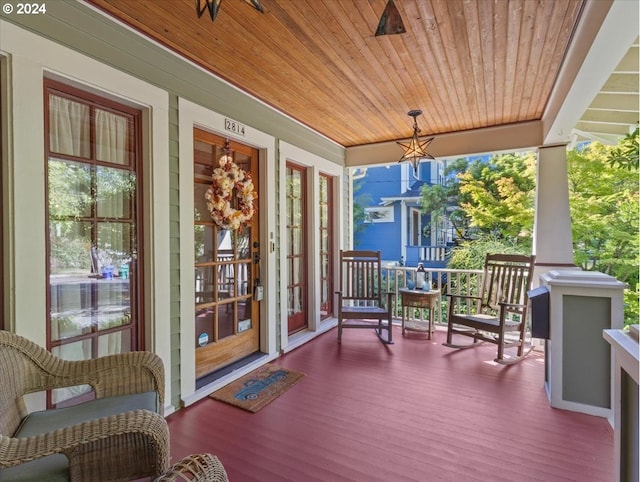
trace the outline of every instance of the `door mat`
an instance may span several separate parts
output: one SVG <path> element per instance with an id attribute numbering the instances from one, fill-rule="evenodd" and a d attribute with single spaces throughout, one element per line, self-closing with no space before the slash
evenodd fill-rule
<path id="1" fill-rule="evenodd" d="M 270 403 L 304 377 L 304 373 L 271 364 L 266 364 L 211 394 L 211 398 L 230 404 L 254 413 Z"/>

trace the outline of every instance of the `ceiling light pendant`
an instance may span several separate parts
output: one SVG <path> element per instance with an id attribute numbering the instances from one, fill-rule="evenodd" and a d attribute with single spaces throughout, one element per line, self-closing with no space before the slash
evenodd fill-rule
<path id="1" fill-rule="evenodd" d="M 221 7 L 222 0 L 196 0 L 196 11 L 199 19 L 208 9 L 212 22 L 216 19 Z M 252 5 L 255 9 L 264 14 L 264 9 L 261 3 L 261 0 L 245 0 L 248 4 Z"/>
<path id="2" fill-rule="evenodd" d="M 222 0 L 204 0 L 204 5 L 201 0 L 196 0 L 196 11 L 199 19 L 204 13 L 208 9 L 212 22 L 214 22 L 219 12 L 221 6 Z"/>
<path id="3" fill-rule="evenodd" d="M 414 121 L 413 128 L 413 136 L 409 142 L 396 142 L 406 150 L 398 162 L 410 161 L 413 167 L 415 175 L 418 176 L 418 166 L 421 159 L 435 159 L 433 156 L 426 152 L 426 149 L 434 139 L 434 137 L 429 138 L 421 141 L 418 135 L 420 131 L 417 122 L 417 117 L 423 113 L 417 109 L 408 111 L 409 116 L 413 117 Z"/>
<path id="4" fill-rule="evenodd" d="M 397 34 L 405 33 L 406 31 L 400 14 L 393 0 L 388 0 L 387 4 L 380 18 L 378 26 L 374 36 Z"/>

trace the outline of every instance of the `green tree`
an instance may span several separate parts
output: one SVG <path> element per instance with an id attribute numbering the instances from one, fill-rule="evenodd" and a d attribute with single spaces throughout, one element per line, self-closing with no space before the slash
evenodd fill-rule
<path id="1" fill-rule="evenodd" d="M 513 241 L 519 240 L 530 242 L 534 217 L 535 177 L 535 167 L 536 161 L 534 153 L 528 153 L 523 155 L 509 154 L 494 156 L 489 163 L 474 162 L 467 172 L 460 174 L 460 192 L 467 197 L 460 205 L 470 219 L 470 225 L 477 228 L 482 234 L 492 234 L 498 238 Z"/>
<path id="2" fill-rule="evenodd" d="M 607 161 L 612 167 L 618 167 L 630 170 L 638 170 L 640 162 L 639 157 L 638 139 L 639 137 L 639 129 L 636 127 L 635 131 L 627 135 L 620 141 L 619 145 L 611 149 L 608 156 Z"/>
<path id="3" fill-rule="evenodd" d="M 573 234 L 574 262 L 583 269 L 600 271 L 628 284 L 630 288 L 625 291 L 625 317 L 627 323 L 637 322 L 639 313 L 640 219 L 639 213 L 640 201 L 638 178 L 638 128 L 634 133 L 625 137 L 618 146 L 605 146 L 596 142 L 567 153 L 570 206 Z M 459 203 L 458 209 L 461 217 L 467 219 L 474 238 L 473 242 L 464 242 L 453 250 L 449 268 L 481 268 L 486 252 L 530 252 L 531 232 L 533 221 L 535 171 L 535 158 L 533 154 L 523 156 L 507 155 L 494 157 L 488 164 L 473 162 L 465 172 L 457 173 L 456 182 L 442 188 L 424 189 L 423 206 L 435 211 L 453 200 Z"/>
<path id="4" fill-rule="evenodd" d="M 422 204 L 423 212 L 432 212 L 432 218 L 438 219 L 447 216 L 454 226 L 455 231 L 462 240 L 470 240 L 490 235 L 496 239 L 520 243 L 530 246 L 534 215 L 535 173 L 535 153 L 528 153 L 523 155 L 507 154 L 494 156 L 487 164 L 478 160 L 468 164 L 463 160 L 456 161 L 445 173 L 455 173 L 455 177 L 451 178 L 443 185 L 423 186 Z"/>
<path id="5" fill-rule="evenodd" d="M 636 163 L 628 162 L 628 158 L 615 157 L 624 150 L 619 146 L 613 147 L 593 143 L 581 150 L 574 150 L 568 153 L 568 170 L 575 262 L 583 269 L 603 272 L 629 284 L 634 291 L 638 281 L 639 253 L 640 245 L 638 168 Z M 635 138 L 636 147 L 638 134 L 636 129 Z M 625 138 L 623 145 L 628 142 Z"/>
<path id="6" fill-rule="evenodd" d="M 465 172 L 468 167 L 468 163 L 466 159 L 462 158 L 453 162 L 447 166 L 444 172 L 445 181 L 443 184 L 423 185 L 422 190 L 421 208 L 423 213 L 430 213 L 432 224 L 441 222 L 447 220 L 453 227 L 456 238 L 462 240 L 471 239 L 471 234 L 469 231 L 469 219 L 466 213 L 461 207 L 461 203 L 466 199 L 460 191 L 460 182 L 459 175 Z"/>
<path id="7" fill-rule="evenodd" d="M 529 249 L 518 243 L 514 240 L 505 239 L 491 234 L 481 234 L 477 239 L 470 241 L 466 241 L 453 249 L 447 267 L 451 269 L 482 269 L 484 266 L 485 258 L 487 253 L 520 254 L 529 254 Z"/>

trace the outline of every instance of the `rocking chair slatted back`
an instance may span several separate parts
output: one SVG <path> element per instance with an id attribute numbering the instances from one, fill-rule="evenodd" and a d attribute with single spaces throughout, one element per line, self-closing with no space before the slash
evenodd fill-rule
<path id="1" fill-rule="evenodd" d="M 500 303 L 523 305 L 531 283 L 530 262 L 531 257 L 522 255 L 496 255 L 487 255 L 485 262 L 483 280 L 480 293 L 481 303 L 481 311 L 490 310 L 498 312 Z"/>
<path id="2" fill-rule="evenodd" d="M 381 255 L 379 251 L 340 251 L 340 290 L 336 292 L 338 299 L 337 307 L 338 311 L 338 342 L 341 342 L 343 328 L 374 328 L 380 340 L 387 344 L 392 343 L 392 299 L 393 293 L 383 293 L 382 286 Z M 386 330 L 386 338 L 381 334 Z M 347 323 L 343 320 L 355 320 Z"/>
<path id="3" fill-rule="evenodd" d="M 381 276 L 380 254 L 372 251 L 343 251 L 341 258 L 341 281 L 343 300 L 373 301 L 377 302 L 381 302 L 381 293 L 379 288 Z"/>
<path id="4" fill-rule="evenodd" d="M 466 348 L 477 346 L 477 341 L 490 342 L 498 345 L 496 362 L 506 364 L 518 362 L 526 356 L 524 350 L 528 300 L 526 295 L 531 286 L 535 261 L 535 256 L 504 254 L 488 254 L 485 259 L 484 272 L 477 296 L 449 295 L 449 306 L 447 340 L 444 345 L 454 348 Z M 465 345 L 454 344 L 452 340 L 454 334 L 473 338 L 473 342 Z M 504 357 L 504 349 L 510 347 L 517 347 L 517 355 L 508 362 Z M 459 311 L 464 306 L 467 310 Z"/>

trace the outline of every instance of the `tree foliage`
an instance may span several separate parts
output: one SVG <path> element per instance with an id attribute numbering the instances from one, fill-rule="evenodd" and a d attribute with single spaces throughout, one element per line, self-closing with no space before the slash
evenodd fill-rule
<path id="1" fill-rule="evenodd" d="M 450 222 L 453 227 L 455 235 L 458 239 L 469 239 L 469 219 L 465 212 L 461 207 L 461 203 L 464 197 L 460 190 L 460 180 L 458 176 L 466 171 L 468 167 L 468 163 L 466 159 L 461 158 L 448 165 L 444 172 L 445 181 L 443 184 L 425 185 L 422 188 L 421 208 L 424 213 L 431 213 L 431 223 L 438 223 L 446 219 Z"/>
<path id="2" fill-rule="evenodd" d="M 575 264 L 583 269 L 606 273 L 629 285 L 625 293 L 625 310 L 626 322 L 637 322 L 639 309 L 640 223 L 639 167 L 638 160 L 638 128 L 634 133 L 627 136 L 615 147 L 595 143 L 567 152 L 567 161 L 574 258 Z M 464 169 L 464 164 L 458 161 L 452 169 L 457 175 L 445 186 L 431 186 L 423 189 L 423 209 L 442 215 L 448 212 L 457 214 L 458 226 L 466 226 L 460 245 L 453 250 L 449 264 L 451 268 L 481 268 L 486 252 L 529 253 L 531 249 L 535 191 L 535 157 L 533 153 L 525 155 L 503 155 L 494 157 L 487 163 L 473 162 Z"/>
<path id="3" fill-rule="evenodd" d="M 638 142 L 639 134 L 637 126 L 634 132 L 626 136 L 620 141 L 619 145 L 611 149 L 607 158 L 607 162 L 613 167 L 618 167 L 632 171 L 633 170 L 638 171 L 640 162 L 639 161 L 639 155 Z"/>
<path id="4" fill-rule="evenodd" d="M 530 243 L 534 213 L 535 175 L 535 157 L 532 152 L 523 155 L 507 154 L 494 156 L 489 162 L 475 161 L 469 164 L 461 158 L 446 169 L 447 180 L 444 185 L 423 186 L 422 207 L 424 212 L 430 212 L 437 220 L 447 215 L 449 220 L 454 226 L 455 232 L 461 242 L 489 236 L 509 242 Z"/>
<path id="5" fill-rule="evenodd" d="M 574 150 L 568 153 L 568 172 L 575 261 L 582 269 L 599 271 L 615 277 L 619 280 L 630 284 L 633 290 L 638 282 L 639 252 L 639 188 L 638 181 L 637 148 L 638 130 L 635 134 L 636 155 L 635 165 L 632 157 L 618 158 L 619 154 L 625 152 L 627 148 L 618 146 L 612 148 L 598 143 L 593 143 L 581 150 Z M 622 141 L 622 146 L 629 144 L 628 138 Z"/>
<path id="6" fill-rule="evenodd" d="M 469 218 L 471 227 L 476 227 L 481 234 L 492 234 L 498 238 L 512 241 L 530 239 L 533 227 L 535 186 L 535 157 L 532 152 L 523 155 L 509 154 L 494 156 L 489 163 L 474 162 L 466 173 L 460 173 L 460 190 L 464 197 L 461 206 Z"/>
<path id="7" fill-rule="evenodd" d="M 452 250 L 448 265 L 449 269 L 483 269 L 486 255 L 487 253 L 518 254 L 528 254 L 529 249 L 517 243 L 513 240 L 504 239 L 491 234 L 483 234 L 477 239 L 470 241 L 465 241 L 460 245 Z"/>

